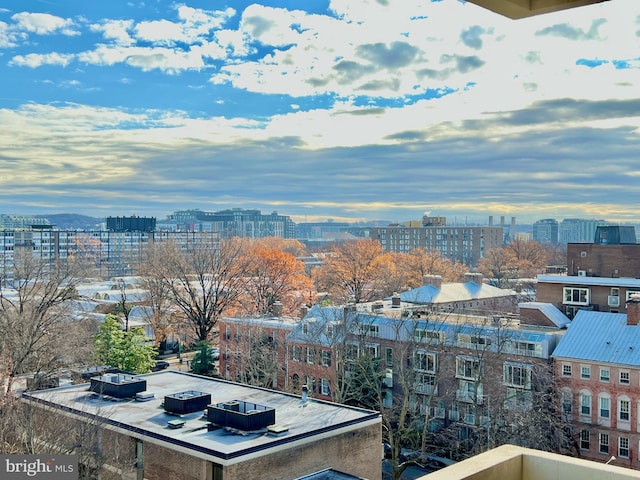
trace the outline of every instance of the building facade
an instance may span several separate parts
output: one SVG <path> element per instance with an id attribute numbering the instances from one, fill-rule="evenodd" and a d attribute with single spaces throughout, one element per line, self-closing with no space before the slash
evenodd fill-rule
<path id="1" fill-rule="evenodd" d="M 385 251 L 400 253 L 408 253 L 415 249 L 423 249 L 440 252 L 444 258 L 470 266 L 476 266 L 478 262 L 491 249 L 503 246 L 503 228 L 494 226 L 412 226 L 389 225 L 385 227 L 372 227 L 371 232 L 371 239 L 379 242 Z"/>
<path id="2" fill-rule="evenodd" d="M 560 222 L 558 231 L 559 243 L 567 244 L 572 243 L 593 243 L 595 236 L 596 228 L 602 225 L 606 225 L 607 221 L 601 220 L 575 219 L 564 219 Z"/>
<path id="3" fill-rule="evenodd" d="M 640 332 L 638 324 L 640 310 L 637 299 L 629 302 L 626 315 L 602 312 L 582 311 L 577 314 L 570 327 L 553 354 L 557 382 L 561 395 L 561 412 L 572 425 L 574 442 L 582 457 L 636 469 L 640 469 L 640 348 Z"/>
<path id="4" fill-rule="evenodd" d="M 129 275 L 135 272 L 144 257 L 144 253 L 150 244 L 162 242 L 174 242 L 184 249 L 193 244 L 205 243 L 219 249 L 220 236 L 218 232 L 175 232 L 107 230 L 84 231 L 58 230 L 47 226 L 22 229 L 10 229 L 0 230 L 0 267 L 6 276 L 13 266 L 15 251 L 30 252 L 34 258 L 45 261 L 63 260 L 73 256 L 84 259 L 94 265 L 98 275 L 116 276 Z"/>
<path id="5" fill-rule="evenodd" d="M 165 221 L 158 223 L 158 229 L 164 230 L 191 231 L 212 231 L 219 232 L 222 238 L 240 237 L 245 238 L 263 238 L 267 237 L 296 238 L 296 226 L 289 216 L 280 215 L 275 211 L 270 214 L 264 214 L 259 210 L 248 210 L 236 208 L 217 212 L 207 212 L 199 210 L 191 210 L 175 212 Z"/>
<path id="6" fill-rule="evenodd" d="M 559 226 L 557 220 L 553 219 L 543 219 L 535 222 L 534 221 L 532 235 L 533 240 L 543 244 L 548 243 L 554 244 L 558 243 L 558 238 Z"/>

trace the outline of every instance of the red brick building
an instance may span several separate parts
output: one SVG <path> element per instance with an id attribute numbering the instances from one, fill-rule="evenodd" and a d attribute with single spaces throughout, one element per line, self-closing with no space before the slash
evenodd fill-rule
<path id="1" fill-rule="evenodd" d="M 562 414 L 572 423 L 575 446 L 582 457 L 598 461 L 606 462 L 614 456 L 613 464 L 640 469 L 640 329 L 638 323 L 640 312 L 638 301 L 630 301 L 626 314 L 586 311 L 579 311 L 553 354 L 555 369 L 556 381 L 560 389 Z"/>

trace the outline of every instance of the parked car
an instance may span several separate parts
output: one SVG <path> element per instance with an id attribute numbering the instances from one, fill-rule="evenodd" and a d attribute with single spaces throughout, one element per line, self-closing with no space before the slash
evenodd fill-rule
<path id="1" fill-rule="evenodd" d="M 155 365 L 150 369 L 154 372 L 166 369 L 170 366 L 169 362 L 162 360 L 160 360 L 155 362 Z"/>

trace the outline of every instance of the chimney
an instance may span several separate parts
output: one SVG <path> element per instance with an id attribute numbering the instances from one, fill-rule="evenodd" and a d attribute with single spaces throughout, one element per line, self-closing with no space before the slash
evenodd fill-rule
<path id="1" fill-rule="evenodd" d="M 275 301 L 272 306 L 272 315 L 275 317 L 282 317 L 283 313 L 283 304 L 279 301 Z"/>
<path id="2" fill-rule="evenodd" d="M 309 308 L 307 305 L 303 305 L 300 309 L 300 317 L 303 318 L 308 314 Z"/>
<path id="3" fill-rule="evenodd" d="M 639 324 L 640 316 L 640 295 L 634 293 L 629 300 L 626 305 L 627 313 L 627 325 L 633 326 L 637 326 Z"/>
<path id="4" fill-rule="evenodd" d="M 307 385 L 303 385 L 302 387 L 301 398 L 300 404 L 304 405 L 307 403 L 308 399 L 308 387 Z"/>
<path id="5" fill-rule="evenodd" d="M 401 304 L 401 299 L 400 295 L 396 292 L 395 291 L 392 297 L 392 308 L 400 308 Z"/>
<path id="6" fill-rule="evenodd" d="M 465 283 L 469 282 L 473 282 L 477 284 L 478 285 L 482 285 L 483 281 L 483 277 L 482 273 L 476 272 L 468 272 L 464 274 L 463 281 Z"/>
<path id="7" fill-rule="evenodd" d="M 424 275 L 423 278 L 423 282 L 424 286 L 431 285 L 440 290 L 442 285 L 442 277 L 439 275 Z"/>

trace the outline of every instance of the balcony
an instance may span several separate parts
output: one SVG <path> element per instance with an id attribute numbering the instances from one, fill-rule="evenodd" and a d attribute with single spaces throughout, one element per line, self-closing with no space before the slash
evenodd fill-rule
<path id="1" fill-rule="evenodd" d="M 466 390 L 456 390 L 456 399 L 461 402 L 478 404 L 479 405 L 483 403 L 483 397 L 480 393 L 476 394 L 475 392 L 470 392 Z"/>

